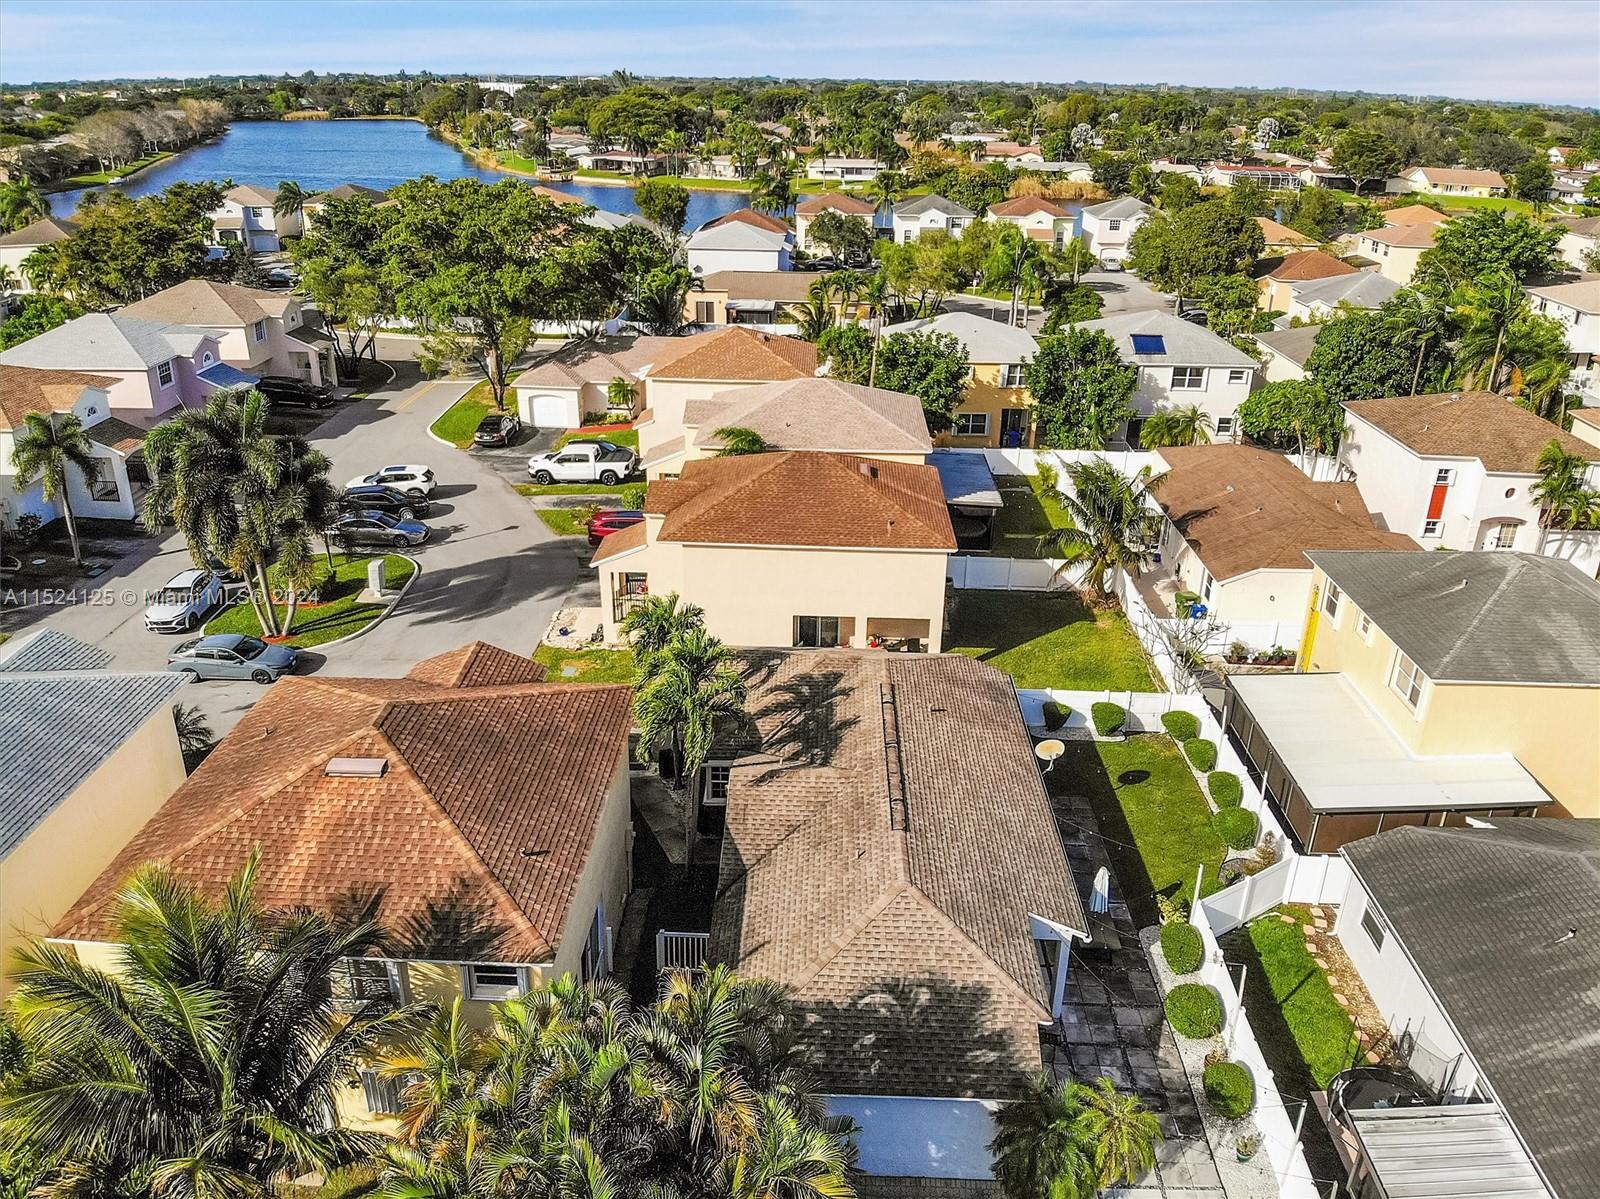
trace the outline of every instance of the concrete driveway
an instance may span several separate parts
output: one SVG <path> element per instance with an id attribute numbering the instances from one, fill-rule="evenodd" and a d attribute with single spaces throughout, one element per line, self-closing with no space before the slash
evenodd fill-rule
<path id="1" fill-rule="evenodd" d="M 314 444 L 332 459 L 335 484 L 387 463 L 420 462 L 433 467 L 439 483 L 427 522 L 434 531 L 429 543 L 412 552 L 422 571 L 397 610 L 375 629 L 354 641 L 307 653 L 301 673 L 394 676 L 404 674 L 417 660 L 480 638 L 521 653 L 532 653 L 557 609 L 575 603 L 598 604 L 598 590 L 587 566 L 588 548 L 580 539 L 560 539 L 532 514 L 530 501 L 514 493 L 490 460 L 440 444 L 427 435 L 427 426 L 472 385 L 470 380 L 420 381 L 415 364 L 400 362 L 396 380 L 367 399 L 344 405 L 310 435 Z M 190 562 L 182 540 L 174 535 L 127 542 L 102 575 L 83 582 L 75 602 L 8 607 L 0 616 L 4 631 L 16 636 L 45 624 L 102 647 L 114 654 L 116 669 L 161 669 L 178 637 L 147 632 L 141 619 L 147 597 Z M 263 690 L 253 684 L 208 682 L 186 687 L 180 702 L 199 705 L 218 735 L 230 728 Z M 524 462 L 529 451 L 520 445 L 515 451 Z"/>

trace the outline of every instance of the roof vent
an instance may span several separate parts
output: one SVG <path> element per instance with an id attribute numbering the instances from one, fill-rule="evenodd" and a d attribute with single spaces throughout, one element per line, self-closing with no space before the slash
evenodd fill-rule
<path id="1" fill-rule="evenodd" d="M 325 767 L 324 774 L 328 777 L 379 778 L 385 775 L 388 765 L 386 757 L 358 757 L 348 756 L 330 758 Z"/>
<path id="2" fill-rule="evenodd" d="M 875 479 L 879 477 L 879 471 L 877 466 L 869 462 L 864 461 L 859 464 L 860 473 L 865 477 Z"/>

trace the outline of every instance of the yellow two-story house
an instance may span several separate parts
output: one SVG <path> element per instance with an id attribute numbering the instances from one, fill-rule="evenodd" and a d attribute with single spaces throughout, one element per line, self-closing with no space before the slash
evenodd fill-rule
<path id="1" fill-rule="evenodd" d="M 1600 816 L 1600 583 L 1562 561 L 1522 552 L 1312 551 L 1311 608 L 1295 674 L 1230 676 L 1226 725 L 1301 846 L 1311 852 L 1335 852 L 1343 843 L 1400 825 L 1461 825 L 1474 818 L 1538 815 Z"/>
<path id="2" fill-rule="evenodd" d="M 1025 330 L 1013 327 L 1003 319 L 995 320 L 967 312 L 945 312 L 931 318 L 918 319 L 884 327 L 883 337 L 909 332 L 953 335 L 967 348 L 969 375 L 965 398 L 954 414 L 954 426 L 938 438 L 940 445 L 965 448 L 1030 447 L 1033 443 L 1033 402 L 1024 379 L 1024 366 L 1037 354 L 1038 341 Z"/>
<path id="3" fill-rule="evenodd" d="M 631 825 L 628 778 L 631 689 L 625 686 L 546 684 L 542 666 L 493 646 L 475 643 L 420 663 L 403 679 L 286 676 L 274 685 L 82 894 L 53 930 L 85 963 L 114 971 L 119 950 L 108 942 L 118 886 L 143 862 L 158 861 L 202 891 L 218 893 L 255 847 L 261 850 L 258 894 L 267 907 L 369 914 L 391 933 L 389 956 L 348 961 L 340 985 L 351 1000 L 451 1003 L 461 996 L 468 1021 L 485 1026 L 493 1004 L 567 972 L 588 980 L 608 974 L 629 880 Z M 347 1127 L 392 1130 L 401 1106 L 402 1080 L 384 1076 L 375 1060 L 341 1089 L 337 1117 Z"/>

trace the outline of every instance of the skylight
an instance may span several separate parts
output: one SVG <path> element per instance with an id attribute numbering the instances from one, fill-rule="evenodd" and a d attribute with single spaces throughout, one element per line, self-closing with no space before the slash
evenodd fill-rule
<path id="1" fill-rule="evenodd" d="M 1144 355 L 1165 355 L 1164 336 L 1147 334 L 1131 334 L 1133 353 Z"/>

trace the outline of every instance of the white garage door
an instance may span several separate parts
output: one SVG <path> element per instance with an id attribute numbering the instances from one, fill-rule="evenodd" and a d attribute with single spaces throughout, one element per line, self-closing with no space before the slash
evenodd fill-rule
<path id="1" fill-rule="evenodd" d="M 579 427 L 581 420 L 578 397 L 574 394 L 520 392 L 519 397 L 520 416 L 524 423 L 540 429 L 567 429 Z"/>

